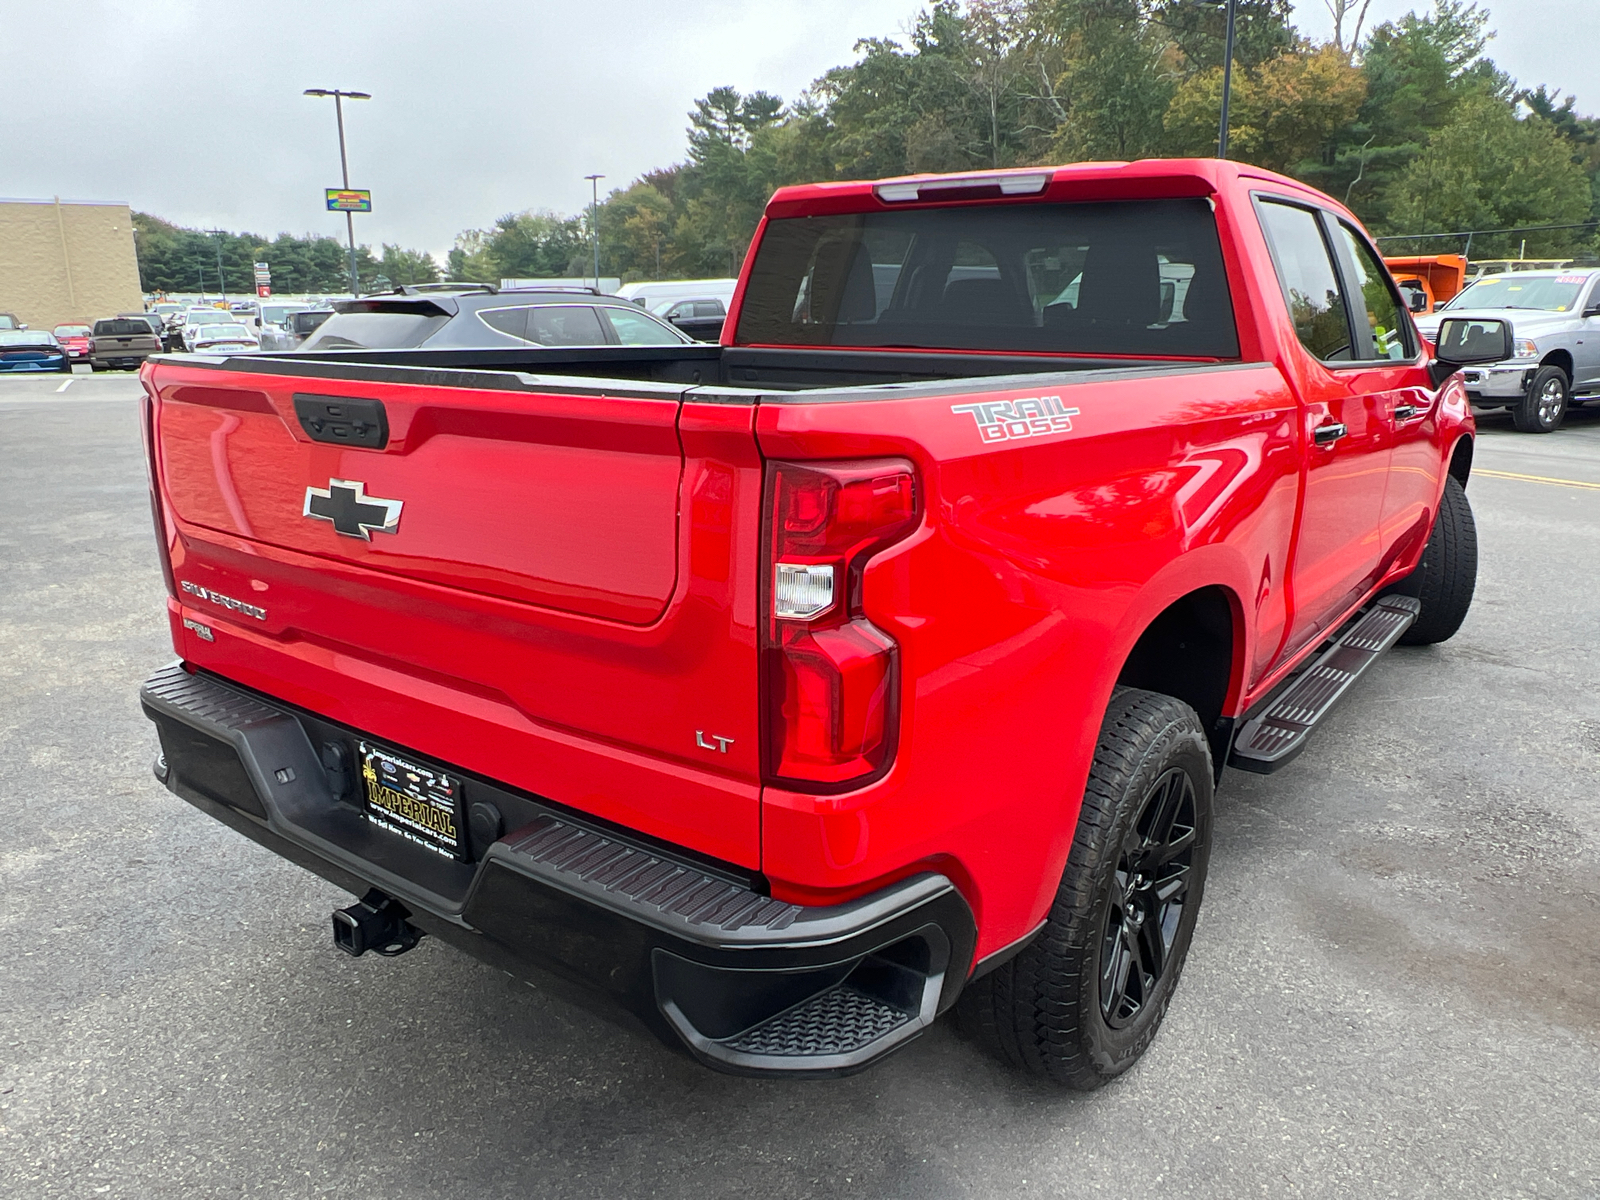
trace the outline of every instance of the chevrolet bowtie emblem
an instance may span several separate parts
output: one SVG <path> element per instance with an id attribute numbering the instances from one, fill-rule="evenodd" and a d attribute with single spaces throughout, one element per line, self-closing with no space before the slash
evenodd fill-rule
<path id="1" fill-rule="evenodd" d="M 332 522 L 337 533 L 370 541 L 371 532 L 396 533 L 404 502 L 366 496 L 363 482 L 331 479 L 327 488 L 307 487 L 305 495 L 303 516 Z"/>

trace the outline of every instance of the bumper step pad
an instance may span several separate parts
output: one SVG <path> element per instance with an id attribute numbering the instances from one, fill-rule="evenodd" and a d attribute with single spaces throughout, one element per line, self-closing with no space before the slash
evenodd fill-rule
<path id="1" fill-rule="evenodd" d="M 853 1055 L 913 1020 L 913 1014 L 843 983 L 724 1042 L 729 1049 L 745 1054 L 782 1058 Z"/>
<path id="2" fill-rule="evenodd" d="M 1312 731 L 1364 672 L 1393 646 L 1421 611 L 1418 599 L 1393 594 L 1379 599 L 1280 693 L 1242 724 L 1230 755 L 1230 765 L 1258 773 L 1270 773 L 1288 764 L 1304 747 Z"/>

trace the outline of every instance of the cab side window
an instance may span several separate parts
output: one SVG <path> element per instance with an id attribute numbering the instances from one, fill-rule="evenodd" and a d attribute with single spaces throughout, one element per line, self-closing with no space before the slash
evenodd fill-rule
<path id="1" fill-rule="evenodd" d="M 1299 206 L 1262 199 L 1259 210 L 1274 264 L 1297 336 L 1308 351 L 1320 360 L 1331 362 L 1353 361 L 1358 357 L 1334 260 L 1315 213 Z"/>
<path id="2" fill-rule="evenodd" d="M 1339 232 L 1348 249 L 1361 302 L 1356 305 L 1358 319 L 1363 313 L 1369 325 L 1373 343 L 1372 358 L 1410 362 L 1416 355 L 1411 325 L 1405 308 L 1393 287 L 1386 269 L 1366 242 L 1347 225 L 1340 221 Z"/>

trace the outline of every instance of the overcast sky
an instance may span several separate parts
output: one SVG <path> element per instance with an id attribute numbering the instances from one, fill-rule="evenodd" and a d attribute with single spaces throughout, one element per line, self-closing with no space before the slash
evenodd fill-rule
<path id="1" fill-rule="evenodd" d="M 343 236 L 343 217 L 324 211 L 321 188 L 340 184 L 333 101 L 303 97 L 307 86 L 366 90 L 375 98 L 346 105 L 352 186 L 372 189 L 375 212 L 356 216 L 358 240 L 374 245 L 387 241 L 444 254 L 461 229 L 486 226 L 503 213 L 537 206 L 572 212 L 588 203 L 587 173 L 604 172 L 608 188 L 683 157 L 686 113 L 694 99 L 721 84 L 793 97 L 826 68 L 851 61 L 856 38 L 898 35 L 919 6 L 916 0 L 561 0 L 453 0 L 449 2 L 278 0 L 215 3 L 0 0 L 0 197 L 117 200 L 188 226 Z M 1515 78 L 1577 94 L 1580 111 L 1600 110 L 1600 0 L 1487 0 L 1498 34 L 1489 52 Z M 1326 39 L 1332 26 L 1322 0 L 1296 0 L 1297 21 L 1306 35 Z M 1391 18 L 1428 0 L 1374 0 L 1369 23 Z"/>

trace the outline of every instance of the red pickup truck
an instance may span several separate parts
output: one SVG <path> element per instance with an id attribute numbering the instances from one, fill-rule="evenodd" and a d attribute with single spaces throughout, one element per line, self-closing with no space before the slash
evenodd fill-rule
<path id="1" fill-rule="evenodd" d="M 1455 368 L 1508 354 L 1504 321 L 1456 321 L 1426 346 L 1366 235 L 1345 208 L 1291 180 L 1225 161 L 1143 161 L 784 188 L 770 199 L 718 345 L 156 357 L 143 369 L 145 433 L 176 661 L 146 682 L 141 701 L 160 732 L 156 775 L 185 801 L 363 898 L 332 916 L 337 945 L 399 954 L 425 931 L 512 970 L 547 971 L 592 985 L 708 1065 L 741 1073 L 839 1074 L 864 1067 L 904 1044 L 948 1009 L 1009 1062 L 1073 1087 L 1095 1087 L 1134 1063 L 1159 1026 L 1191 942 L 1210 850 L 1212 794 L 1225 764 L 1265 773 L 1290 760 L 1338 696 L 1391 644 L 1449 638 L 1470 604 L 1477 556 L 1466 485 L 1475 429 Z M 405 330 L 450 317 L 438 294 L 387 297 L 362 320 Z"/>

